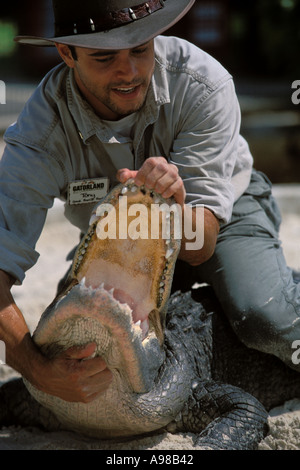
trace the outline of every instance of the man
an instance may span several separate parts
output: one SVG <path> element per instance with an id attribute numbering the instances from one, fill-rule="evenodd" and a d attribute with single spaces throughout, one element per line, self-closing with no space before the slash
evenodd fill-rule
<path id="1" fill-rule="evenodd" d="M 8 129 L 5 136 L 6 146 L 0 167 L 1 215 L 1 290 L 0 339 L 6 342 L 7 362 L 40 389 L 69 401 L 89 402 L 106 389 L 112 378 L 101 358 L 88 359 L 94 351 L 93 343 L 79 350 L 71 349 L 57 359 L 51 361 L 42 356 L 32 342 L 25 320 L 10 294 L 12 283 L 22 283 L 26 271 L 36 262 L 38 256 L 34 248 L 42 229 L 46 214 L 56 196 L 66 200 L 66 217 L 84 232 L 87 228 L 91 206 L 83 201 L 73 205 L 74 182 L 83 182 L 92 179 L 104 183 L 109 177 L 110 187 L 133 176 L 137 185 L 144 184 L 166 197 L 173 196 L 193 223 L 194 228 L 199 228 L 196 207 L 200 204 L 204 206 L 204 246 L 198 250 L 187 250 L 184 238 L 174 278 L 174 288 L 188 288 L 194 281 L 211 283 L 235 331 L 247 345 L 276 355 L 292 367 L 292 341 L 299 339 L 300 286 L 294 282 L 291 271 L 286 267 L 278 238 L 280 215 L 271 193 L 270 183 L 265 176 L 252 170 L 252 158 L 246 143 L 239 133 L 240 112 L 231 77 L 223 67 L 212 58 L 191 44 L 176 38 L 158 36 L 181 18 L 192 6 L 194 0 L 152 0 L 142 4 L 140 0 L 88 0 L 84 2 L 67 0 L 53 0 L 56 30 L 54 38 L 18 37 L 17 42 L 42 46 L 55 45 L 64 63 L 50 71 L 27 104 L 16 123 Z"/>

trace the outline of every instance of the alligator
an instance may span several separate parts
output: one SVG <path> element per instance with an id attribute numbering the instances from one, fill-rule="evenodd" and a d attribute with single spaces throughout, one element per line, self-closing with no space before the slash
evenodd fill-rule
<path id="1" fill-rule="evenodd" d="M 113 380 L 106 392 L 89 404 L 68 402 L 40 391 L 23 378 L 6 382 L 0 389 L 0 425 L 38 426 L 46 430 L 70 430 L 95 438 L 126 438 L 166 430 L 170 432 L 192 432 L 196 434 L 195 449 L 255 449 L 268 431 L 267 422 L 268 410 L 286 400 L 299 396 L 300 386 L 300 375 L 273 356 L 250 349 L 243 345 L 234 334 L 210 286 L 194 286 L 185 292 L 171 292 L 174 269 L 180 248 L 180 231 L 176 225 L 180 217 L 180 209 L 172 199 L 165 200 L 159 195 L 143 186 L 137 187 L 131 179 L 123 185 L 116 186 L 94 211 L 89 229 L 77 249 L 67 282 L 43 314 L 32 338 L 43 354 L 53 357 L 72 346 L 81 346 L 94 341 L 97 346 L 95 354 L 103 357 L 113 375 Z M 157 222 L 158 232 L 152 232 L 154 218 Z"/>

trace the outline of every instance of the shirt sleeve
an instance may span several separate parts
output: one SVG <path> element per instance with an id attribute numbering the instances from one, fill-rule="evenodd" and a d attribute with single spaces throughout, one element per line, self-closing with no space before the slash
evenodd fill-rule
<path id="1" fill-rule="evenodd" d="M 47 211 L 53 204 L 55 197 L 59 197 L 59 182 L 62 178 L 59 163 L 47 155 L 45 151 L 16 142 L 7 142 L 0 164 L 0 268 L 14 277 L 19 285 L 25 277 L 25 272 L 36 263 L 39 255 L 35 250 L 35 246 L 44 225 Z"/>
<path id="2" fill-rule="evenodd" d="M 184 113 L 186 117 L 175 140 L 170 157 L 170 162 L 176 164 L 184 182 L 187 194 L 186 202 L 192 205 L 203 205 L 211 210 L 221 222 L 227 222 L 231 216 L 235 193 L 231 180 L 234 170 L 238 152 L 240 131 L 240 110 L 233 83 L 230 78 L 215 90 L 211 92 L 199 103 Z"/>

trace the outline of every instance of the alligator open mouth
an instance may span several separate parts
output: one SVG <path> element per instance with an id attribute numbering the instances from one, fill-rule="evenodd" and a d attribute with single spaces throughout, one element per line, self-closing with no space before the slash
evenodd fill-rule
<path id="1" fill-rule="evenodd" d="M 156 309 L 162 310 L 169 296 L 170 288 L 174 265 L 174 261 L 177 257 L 179 246 L 179 240 L 175 238 L 176 213 L 169 209 L 176 207 L 172 200 L 168 202 L 152 191 L 148 190 L 144 187 L 138 187 L 130 180 L 127 184 L 118 186 L 110 194 L 96 209 L 93 214 L 91 227 L 80 245 L 75 256 L 72 277 L 80 282 L 84 277 L 86 286 L 96 288 L 100 286 L 112 293 L 116 299 L 123 303 L 126 302 L 132 310 L 134 324 L 139 322 L 145 338 L 149 328 L 149 313 Z M 163 230 L 167 219 L 169 224 L 163 234 Z"/>
<path id="2" fill-rule="evenodd" d="M 47 356 L 53 356 L 72 346 L 85 344 L 94 341 L 97 345 L 96 354 L 102 356 L 111 370 L 116 369 L 125 376 L 130 388 L 136 392 L 145 392 L 153 379 L 152 370 L 157 369 L 162 359 L 157 351 L 162 347 L 165 316 L 165 308 L 170 292 L 175 262 L 180 246 L 180 240 L 175 237 L 176 204 L 171 200 L 166 201 L 157 194 L 143 187 L 137 187 L 132 180 L 123 185 L 117 186 L 94 211 L 89 229 L 79 245 L 74 258 L 70 277 L 66 288 L 45 311 L 33 336 L 35 342 Z M 165 220 L 169 222 L 164 232 Z"/>

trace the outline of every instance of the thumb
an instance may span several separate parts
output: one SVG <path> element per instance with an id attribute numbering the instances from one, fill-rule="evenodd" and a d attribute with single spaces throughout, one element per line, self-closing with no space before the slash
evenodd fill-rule
<path id="1" fill-rule="evenodd" d="M 128 179 L 136 177 L 137 171 L 133 171 L 125 168 L 126 169 L 122 169 L 118 170 L 117 175 L 116 175 L 118 180 L 122 183 L 125 183 Z"/>
<path id="2" fill-rule="evenodd" d="M 68 359 L 74 359 L 81 360 L 93 357 L 94 354 L 96 350 L 96 344 L 94 343 L 90 343 L 84 346 L 74 346 L 70 348 L 65 351 L 65 354 Z"/>

